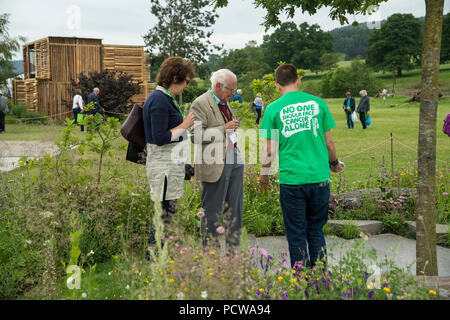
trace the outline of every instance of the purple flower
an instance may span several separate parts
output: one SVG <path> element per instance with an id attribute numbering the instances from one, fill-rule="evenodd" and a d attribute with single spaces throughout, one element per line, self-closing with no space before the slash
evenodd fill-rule
<path id="1" fill-rule="evenodd" d="M 374 292 L 375 291 L 371 290 L 368 295 L 368 298 L 371 299 L 373 297 L 374 293 Z"/>
<path id="2" fill-rule="evenodd" d="M 309 298 L 309 294 L 306 288 L 304 292 L 306 296 L 306 298 Z"/>
<path id="3" fill-rule="evenodd" d="M 449 194 L 447 192 L 443 192 L 442 195 L 447 196 Z"/>

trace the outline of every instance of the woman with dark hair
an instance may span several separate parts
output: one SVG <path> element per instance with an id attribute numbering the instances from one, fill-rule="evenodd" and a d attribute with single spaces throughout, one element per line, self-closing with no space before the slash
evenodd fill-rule
<path id="1" fill-rule="evenodd" d="M 156 78 L 157 86 L 147 99 L 143 108 L 143 117 L 147 147 L 147 155 L 146 164 L 151 198 L 156 204 L 160 201 L 162 208 L 162 217 L 166 229 L 175 211 L 177 199 L 183 197 L 186 159 L 183 159 L 179 152 L 188 141 L 186 131 L 194 122 L 194 117 L 192 111 L 185 117 L 179 105 L 174 97 L 181 94 L 188 86 L 195 73 L 192 63 L 180 57 L 169 57 L 162 64 Z M 152 246 L 155 242 L 155 229 L 152 225 L 148 242 Z M 150 259 L 149 252 L 147 250 L 147 259 Z"/>
<path id="2" fill-rule="evenodd" d="M 354 128 L 354 124 L 352 118 L 352 114 L 355 110 L 355 100 L 353 96 L 352 96 L 350 92 L 346 92 L 346 98 L 344 101 L 343 106 L 343 110 L 345 111 L 347 122 L 348 129 L 352 129 Z"/>

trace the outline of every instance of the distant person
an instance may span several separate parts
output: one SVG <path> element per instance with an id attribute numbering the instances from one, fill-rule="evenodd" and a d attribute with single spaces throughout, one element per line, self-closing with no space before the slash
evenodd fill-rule
<path id="1" fill-rule="evenodd" d="M 238 92 L 233 96 L 232 101 L 239 101 L 237 102 L 242 103 L 242 91 L 243 90 L 239 89 L 235 92 Z"/>
<path id="2" fill-rule="evenodd" d="M 357 112 L 358 112 L 360 116 L 360 120 L 362 125 L 362 129 L 366 129 L 367 127 L 366 122 L 366 118 L 370 111 L 370 100 L 367 94 L 367 90 L 361 90 L 360 93 L 361 99 L 357 108 Z"/>
<path id="3" fill-rule="evenodd" d="M 261 93 L 257 93 L 256 97 L 254 101 L 255 109 L 257 113 L 256 125 L 257 124 L 258 126 L 261 116 L 262 110 L 264 106 L 264 105 L 263 101 L 261 97 Z"/>
<path id="4" fill-rule="evenodd" d="M 8 112 L 9 114 L 9 110 L 7 102 L 7 97 L 2 94 L 4 93 L 0 91 L 0 134 L 4 132 L 5 132 L 5 117 Z"/>
<path id="5" fill-rule="evenodd" d="M 385 87 L 382 91 L 382 94 L 384 105 L 386 104 L 386 98 L 388 93 L 386 88 Z"/>
<path id="6" fill-rule="evenodd" d="M 346 99 L 344 100 L 343 107 L 346 116 L 348 129 L 354 129 L 354 124 L 352 118 L 352 114 L 355 110 L 355 100 L 353 96 L 352 96 L 350 92 L 346 92 Z"/>
<path id="7" fill-rule="evenodd" d="M 326 265 L 326 245 L 323 227 L 327 222 L 330 193 L 330 172 L 338 172 L 343 169 L 336 155 L 336 149 L 331 134 L 331 129 L 337 126 L 327 105 L 323 99 L 298 90 L 301 81 L 297 74 L 297 68 L 291 64 L 284 64 L 275 69 L 275 85 L 282 96 L 266 107 L 259 132 L 260 137 L 267 139 L 261 171 L 260 183 L 261 189 L 267 189 L 269 185 L 269 175 L 274 174 L 271 170 L 271 162 L 275 156 L 277 144 L 279 151 L 279 167 L 280 201 L 289 249 L 289 253 L 292 269 L 301 262 L 307 267 L 313 267 L 319 259 Z"/>
<path id="8" fill-rule="evenodd" d="M 98 88 L 94 88 L 92 92 L 88 95 L 88 100 L 87 105 L 89 105 L 92 101 L 94 108 L 88 111 L 89 113 L 90 114 L 94 116 L 98 113 L 104 113 L 103 107 L 100 104 L 99 98 L 98 96 L 100 92 L 100 89 Z M 87 130 L 88 131 L 90 131 L 89 124 Z M 97 124 L 96 127 L 97 130 L 99 125 L 99 124 Z"/>
<path id="9" fill-rule="evenodd" d="M 100 104 L 99 98 L 98 96 L 100 93 L 100 89 L 98 88 L 94 88 L 92 92 L 88 95 L 88 99 L 87 104 L 91 103 L 92 102 L 94 106 L 94 107 L 91 111 L 90 109 L 90 114 L 94 115 L 97 113 L 103 113 L 103 108 Z"/>
<path id="10" fill-rule="evenodd" d="M 76 93 L 73 99 L 73 108 L 74 120 L 73 124 L 77 124 L 78 122 L 78 114 L 82 113 L 84 108 L 84 103 L 81 94 L 81 90 L 79 89 L 77 89 L 75 93 Z M 81 132 L 84 132 L 84 127 L 81 123 Z"/>

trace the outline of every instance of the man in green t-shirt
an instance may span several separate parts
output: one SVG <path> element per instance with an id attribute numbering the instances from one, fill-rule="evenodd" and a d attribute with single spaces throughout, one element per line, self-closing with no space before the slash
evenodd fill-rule
<path id="1" fill-rule="evenodd" d="M 293 268 L 299 263 L 305 263 L 307 267 L 315 266 L 316 261 L 321 260 L 326 264 L 326 258 L 325 237 L 322 229 L 328 218 L 328 207 L 330 192 L 329 184 L 330 178 L 330 170 L 337 173 L 343 169 L 337 158 L 334 144 L 330 131 L 336 124 L 326 104 L 322 99 L 309 94 L 298 91 L 300 83 L 296 68 L 291 64 L 285 64 L 278 67 L 275 71 L 275 77 L 276 87 L 282 96 L 267 107 L 260 127 L 259 136 L 267 140 L 261 172 L 260 185 L 265 189 L 268 185 L 268 176 L 277 145 L 279 152 L 279 168 L 280 200 L 289 248 L 291 264 Z"/>

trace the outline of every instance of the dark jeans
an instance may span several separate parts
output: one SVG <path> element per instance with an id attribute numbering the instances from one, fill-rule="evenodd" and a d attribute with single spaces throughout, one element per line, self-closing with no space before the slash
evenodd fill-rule
<path id="1" fill-rule="evenodd" d="M 5 115 L 4 113 L 0 111 L 0 132 L 6 131 L 5 130 Z"/>
<path id="2" fill-rule="evenodd" d="M 256 108 L 257 115 L 256 124 L 259 124 L 260 118 L 261 118 L 262 108 Z"/>
<path id="3" fill-rule="evenodd" d="M 362 124 L 363 129 L 366 129 L 366 113 L 364 112 L 359 112 L 360 116 L 360 120 Z"/>
<path id="4" fill-rule="evenodd" d="M 75 108 L 74 110 L 73 108 L 74 120 L 73 124 L 77 124 L 78 122 L 77 123 L 78 114 L 81 113 L 81 109 L 79 108 Z M 84 129 L 84 125 L 81 125 L 81 130 L 83 133 Z"/>
<path id="5" fill-rule="evenodd" d="M 292 185 L 280 184 L 280 200 L 289 248 L 292 269 L 297 261 L 302 261 L 305 266 L 310 267 L 314 266 L 317 260 L 322 260 L 326 265 L 326 246 L 325 237 L 322 229 L 328 219 L 328 208 L 330 192 L 329 182 L 298 185 Z"/>
<path id="6" fill-rule="evenodd" d="M 352 129 L 354 128 L 354 124 L 352 120 L 352 112 L 346 111 L 345 111 L 347 122 L 347 124 L 348 128 L 352 128 Z"/>

